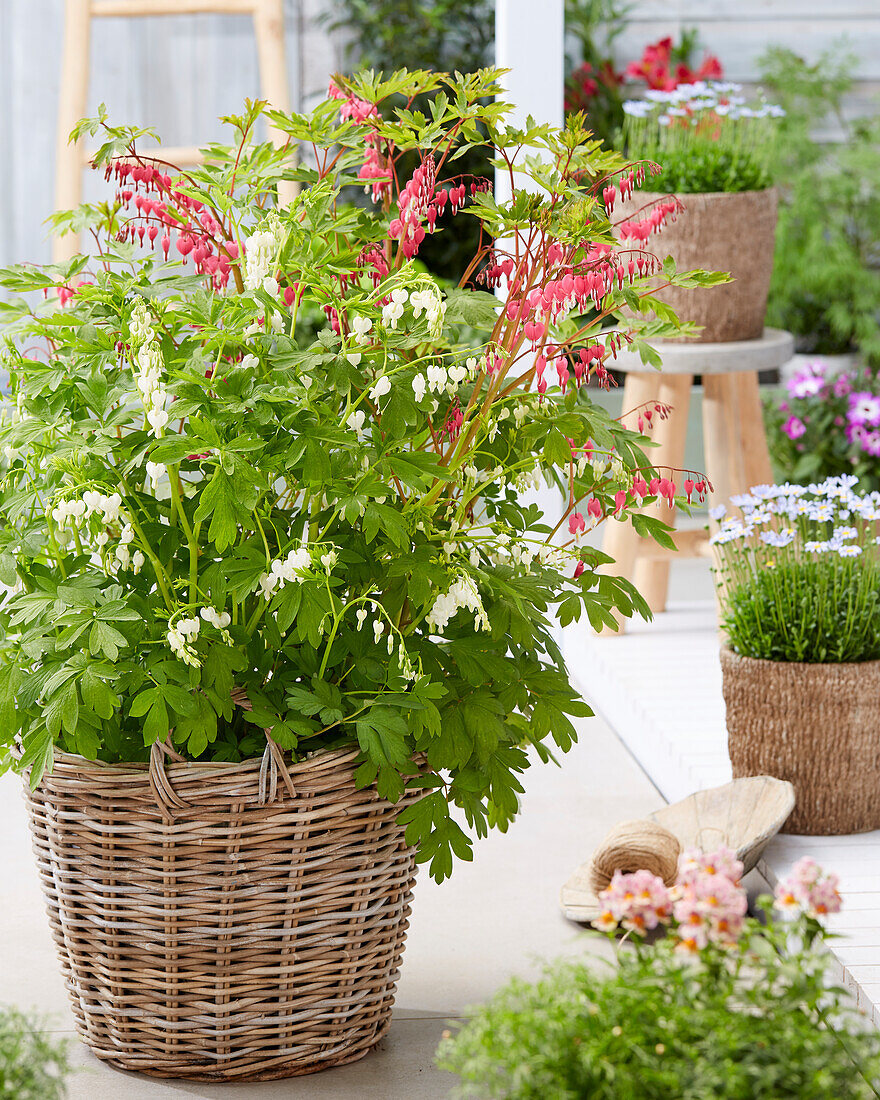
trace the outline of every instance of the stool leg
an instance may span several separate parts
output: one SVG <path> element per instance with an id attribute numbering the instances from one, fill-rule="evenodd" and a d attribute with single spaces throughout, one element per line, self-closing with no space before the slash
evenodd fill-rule
<path id="1" fill-rule="evenodd" d="M 705 376 L 703 412 L 706 470 L 713 487 L 711 505 L 728 504 L 730 496 L 745 492 L 753 485 L 772 481 L 772 472 L 766 440 L 756 372 L 741 372 L 733 374 Z"/>
<path id="2" fill-rule="evenodd" d="M 683 465 L 684 457 L 691 389 L 693 379 L 691 375 L 672 374 L 660 375 L 659 401 L 672 409 L 668 419 L 657 422 L 653 434 L 658 446 L 648 453 L 649 460 L 657 467 L 671 467 L 676 471 Z M 654 613 L 665 610 L 667 598 L 670 562 L 663 560 L 639 559 L 636 564 L 634 579 L 635 585 Z M 674 525 L 675 511 L 659 500 L 645 512 L 670 525 Z"/>
<path id="3" fill-rule="evenodd" d="M 68 138 L 74 126 L 87 112 L 90 57 L 90 0 L 66 0 L 56 142 L 55 209 L 68 209 L 78 206 L 82 199 L 83 143 L 70 144 Z M 53 241 L 53 262 L 61 262 L 70 259 L 77 253 L 79 244 L 77 234 L 69 233 L 63 237 L 56 235 Z"/>
<path id="4" fill-rule="evenodd" d="M 603 567 L 601 571 L 632 581 L 640 538 L 628 522 L 610 518 L 604 521 L 602 551 L 614 559 L 614 563 Z M 624 424 L 634 429 L 636 425 L 636 417 L 628 414 L 648 403 L 659 399 L 660 376 L 657 372 L 647 373 L 628 372 L 624 383 L 623 402 Z M 601 630 L 601 635 L 612 635 L 617 632 L 608 627 Z M 625 626 L 625 618 L 615 615 L 619 627 Z"/>
<path id="5" fill-rule="evenodd" d="M 285 51 L 283 0 L 257 0 L 253 14 L 254 28 L 257 47 L 262 93 L 272 107 L 285 112 L 290 110 L 289 90 Z M 300 189 L 294 181 L 281 181 L 278 186 L 280 206 L 287 206 Z M 283 146 L 288 142 L 288 135 L 269 124 L 268 133 L 274 145 Z M 295 165 L 297 157 L 296 145 L 291 145 L 291 160 Z"/>
<path id="6" fill-rule="evenodd" d="M 773 483 L 773 474 L 766 437 L 758 377 L 757 372 L 743 372 L 736 375 L 739 412 L 739 440 L 744 456 L 745 480 L 742 491 L 756 485 Z"/>

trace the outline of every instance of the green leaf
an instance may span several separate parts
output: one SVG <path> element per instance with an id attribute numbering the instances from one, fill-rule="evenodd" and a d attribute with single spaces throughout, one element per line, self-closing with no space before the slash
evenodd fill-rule
<path id="1" fill-rule="evenodd" d="M 33 791 L 38 787 L 44 773 L 51 770 L 54 757 L 54 747 L 53 736 L 46 726 L 33 733 L 24 736 L 23 751 L 19 767 L 24 770 L 30 767 L 30 787 Z"/>
<path id="2" fill-rule="evenodd" d="M 303 477 L 307 484 L 324 486 L 332 478 L 332 473 L 329 455 L 325 444 L 316 439 L 311 439 L 307 445 L 303 469 Z"/>
<path id="3" fill-rule="evenodd" d="M 483 329 L 493 328 L 498 316 L 501 303 L 495 296 L 487 292 L 461 289 L 452 289 L 447 292 L 447 307 L 445 319 L 447 323 L 454 322 L 464 323 L 474 328 Z"/>
<path id="4" fill-rule="evenodd" d="M 165 740 L 169 732 L 169 723 L 167 709 L 164 701 L 157 688 L 153 700 L 142 727 L 144 744 L 148 746 L 159 740 Z"/>
<path id="5" fill-rule="evenodd" d="M 215 543 L 217 551 L 221 553 L 236 540 L 238 525 L 248 523 L 250 512 L 240 504 L 240 497 L 232 478 L 218 465 L 213 476 L 201 493 L 194 517 L 195 523 L 201 523 L 210 516 L 211 520 L 207 536 Z"/>
<path id="6" fill-rule="evenodd" d="M 124 635 L 107 623 L 100 620 L 95 620 L 89 635 L 89 649 L 92 655 L 96 656 L 103 652 L 109 660 L 115 662 L 119 654 L 119 647 L 128 647 L 128 641 Z"/>
<path id="7" fill-rule="evenodd" d="M 410 760 L 410 752 L 406 743 L 407 724 L 396 710 L 376 704 L 367 712 L 356 719 L 356 731 L 359 744 L 363 752 L 378 766 L 403 766 Z"/>
<path id="8" fill-rule="evenodd" d="M 106 719 L 111 718 L 119 701 L 118 697 L 94 670 L 92 666 L 87 666 L 83 673 L 80 683 L 80 687 L 83 703 L 101 718 Z"/>
<path id="9" fill-rule="evenodd" d="M 75 733 L 79 711 L 78 693 L 76 683 L 71 679 L 49 699 L 45 714 L 46 726 L 52 738 L 57 737 L 62 727 L 69 733 Z"/>

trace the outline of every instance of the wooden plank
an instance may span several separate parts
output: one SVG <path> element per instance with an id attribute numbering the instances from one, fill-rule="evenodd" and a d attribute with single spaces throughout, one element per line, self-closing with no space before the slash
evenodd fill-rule
<path id="1" fill-rule="evenodd" d="M 258 0 L 91 0 L 91 14 L 96 17 L 146 17 L 164 15 L 202 14 L 251 14 L 254 10 Z"/>
<path id="2" fill-rule="evenodd" d="M 661 420 L 655 415 L 653 437 L 659 446 L 648 454 L 649 460 L 661 476 L 677 482 L 683 465 L 692 376 L 684 374 L 664 375 L 660 373 L 659 401 L 672 409 L 667 419 Z M 665 610 L 669 578 L 669 561 L 652 558 L 637 558 L 633 582 L 654 613 Z M 668 506 L 664 500 L 659 499 L 656 503 L 645 509 L 644 513 L 659 519 L 674 527 L 675 509 Z"/>
<path id="3" fill-rule="evenodd" d="M 68 209 L 78 206 L 82 199 L 82 140 L 71 146 L 69 135 L 80 118 L 85 115 L 88 98 L 90 59 L 90 33 L 89 0 L 68 0 L 65 6 L 64 33 L 57 127 L 55 185 L 55 209 Z M 78 250 L 78 236 L 70 232 L 65 237 L 56 237 L 53 242 L 53 261 L 59 262 L 72 258 Z"/>
<path id="4" fill-rule="evenodd" d="M 645 541 L 638 536 L 628 520 L 621 521 L 614 518 L 604 520 L 602 551 L 614 559 L 613 564 L 602 567 L 602 572 L 632 581 L 637 558 Z M 660 375 L 640 372 L 631 372 L 626 375 L 623 394 L 624 419 L 626 426 L 635 430 L 638 412 L 658 398 L 660 386 Z M 620 627 L 626 621 L 620 616 L 614 615 Z M 610 628 L 605 627 L 602 633 L 613 633 Z"/>
<path id="5" fill-rule="evenodd" d="M 631 7 L 630 22 L 663 21 L 680 21 L 689 25 L 723 20 L 746 21 L 773 19 L 785 19 L 792 23 L 807 20 L 826 20 L 836 22 L 841 19 L 867 22 L 876 21 L 878 14 L 876 0 L 809 0 L 808 5 L 802 0 L 678 0 L 672 8 L 668 0 L 640 0 Z"/>

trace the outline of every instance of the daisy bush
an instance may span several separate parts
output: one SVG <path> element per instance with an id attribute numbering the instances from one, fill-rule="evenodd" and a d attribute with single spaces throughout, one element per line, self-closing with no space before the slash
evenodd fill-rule
<path id="1" fill-rule="evenodd" d="M 880 660 L 880 574 L 877 557 L 877 522 L 880 518 L 880 492 L 858 494 L 855 476 L 843 476 L 808 485 L 758 486 L 732 501 L 742 514 L 727 516 L 723 504 L 710 513 L 720 526 L 712 538 L 718 561 L 717 575 L 727 643 L 736 653 L 753 658 L 811 663 Z"/>
<path id="2" fill-rule="evenodd" d="M 770 400 L 766 407 L 768 441 L 776 468 L 795 481 L 804 483 L 831 476 L 854 474 L 864 490 L 880 490 L 880 382 L 876 371 L 869 368 L 834 370 L 825 360 L 817 359 L 807 363 L 786 381 L 782 400 Z"/>
<path id="3" fill-rule="evenodd" d="M 809 860 L 800 861 L 771 897 L 757 899 L 763 919 L 746 916 L 746 894 L 738 880 L 743 868 L 732 852 L 685 852 L 674 887 L 645 871 L 619 877 L 601 897 L 607 908 L 599 926 L 628 929 L 610 971 L 594 958 L 587 964 L 568 961 L 550 965 L 537 983 L 514 980 L 440 1044 L 438 1065 L 460 1076 L 460 1086 L 452 1095 L 483 1100 L 570 1100 L 668 1100 L 756 1100 L 832 1100 L 876 1096 L 880 1080 L 880 1042 L 874 1029 L 858 1014 L 848 992 L 834 983 L 823 920 L 841 908 L 837 879 Z M 668 928 L 668 935 L 648 941 L 643 934 L 650 928 Z"/>
<path id="4" fill-rule="evenodd" d="M 13 391 L 0 428 L 0 578 L 5 586 L 0 701 L 5 759 L 38 782 L 57 748 L 110 762 L 144 761 L 158 739 L 194 760 L 236 761 L 266 752 L 268 738 L 297 759 L 318 749 L 358 746 L 357 782 L 398 801 L 407 784 L 425 788 L 425 796 L 406 810 L 409 839 L 439 878 L 471 850 L 471 837 L 512 819 L 531 748 L 543 761 L 575 740 L 572 718 L 590 713 L 569 682 L 551 625 L 587 615 L 597 627 L 647 607 L 630 584 L 599 572 L 608 559 L 581 540 L 599 522 L 632 522 L 642 534 L 668 539 L 663 523 L 639 512 L 642 504 L 677 492 L 679 471 L 653 470 L 640 437 L 590 401 L 622 344 L 655 359 L 646 339 L 682 331 L 675 318 L 644 289 L 658 262 L 617 247 L 609 215 L 616 194 L 638 185 L 643 170 L 593 142 L 577 118 L 566 129 L 509 127 L 494 70 L 470 76 L 406 73 L 333 82 L 328 99 L 309 116 L 269 114 L 288 145 L 278 148 L 255 139 L 263 104 L 229 120 L 231 144 L 207 148 L 204 165 L 186 172 L 137 150 L 143 132 L 111 126 L 103 113 L 78 129 L 104 138 L 95 163 L 117 190 L 111 201 L 58 216 L 57 226 L 87 233 L 93 252 L 64 265 L 4 269 L 5 360 Z M 439 284 L 417 260 L 422 243 L 457 217 L 476 218 L 482 243 L 459 287 Z M 457 155 L 485 138 L 514 187 L 510 202 L 497 203 L 488 180 L 457 175 Z M 526 492 L 548 481 L 565 489 L 550 522 Z M 669 283 L 709 286 L 723 277 L 665 267 Z M 659 322 L 617 322 L 622 306 L 657 311 Z M 416 97 L 431 92 L 430 114 L 410 109 Z M 357 187 L 367 190 L 369 208 L 350 202 Z M 689 495 L 707 488 L 689 476 Z"/>
<path id="5" fill-rule="evenodd" d="M 630 155 L 658 162 L 662 168 L 662 188 L 674 193 L 740 192 L 768 188 L 772 182 L 768 166 L 768 155 L 776 120 L 785 114 L 784 108 L 761 101 L 750 103 L 742 93 L 742 85 L 727 81 L 698 80 L 669 89 L 651 88 L 643 98 L 624 102 L 624 139 Z"/>

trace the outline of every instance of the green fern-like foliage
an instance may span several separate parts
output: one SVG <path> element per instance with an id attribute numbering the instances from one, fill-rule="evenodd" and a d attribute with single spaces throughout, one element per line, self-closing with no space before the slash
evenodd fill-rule
<path id="1" fill-rule="evenodd" d="M 0 1100 L 62 1100 L 67 1094 L 65 1083 L 69 1068 L 65 1044 L 53 1039 L 42 1030 L 40 1021 L 13 1008 L 0 1008 Z"/>
<path id="2" fill-rule="evenodd" d="M 779 140 L 774 147 L 774 173 L 780 185 L 781 199 L 775 263 L 768 310 L 768 323 L 794 332 L 802 352 L 828 354 L 859 350 L 867 362 L 880 365 L 880 118 L 875 116 L 849 122 L 843 111 L 843 98 L 852 86 L 853 59 L 840 46 L 833 46 L 811 65 L 788 49 L 771 49 L 762 58 L 762 80 L 787 113 L 779 128 Z M 831 143 L 817 140 L 817 134 L 836 131 L 840 139 Z"/>

